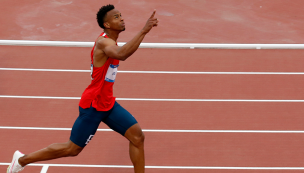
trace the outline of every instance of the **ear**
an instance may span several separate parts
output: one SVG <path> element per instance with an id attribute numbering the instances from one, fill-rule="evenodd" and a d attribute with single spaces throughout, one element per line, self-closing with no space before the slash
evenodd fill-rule
<path id="1" fill-rule="evenodd" d="M 110 24 L 108 22 L 104 22 L 104 27 L 106 28 L 110 28 Z"/>

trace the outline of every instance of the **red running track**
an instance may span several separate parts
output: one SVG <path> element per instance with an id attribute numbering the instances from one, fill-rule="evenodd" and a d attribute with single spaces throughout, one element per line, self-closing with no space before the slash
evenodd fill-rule
<path id="1" fill-rule="evenodd" d="M 304 112 L 303 107 L 303 103 L 271 103 L 231 102 L 169 102 L 147 101 L 117 101 L 125 108 L 134 115 L 144 129 L 190 130 L 303 130 L 303 125 L 304 121 L 302 117 Z M 0 108 L 4 116 L 2 117 L 1 126 L 30 127 L 43 127 L 66 128 L 71 128 L 78 115 L 78 100 L 39 99 L 20 99 L 0 98 L 1 103 Z M 109 128 L 102 123 L 99 128 Z M 12 109 L 12 106 L 19 108 L 17 109 Z"/>
<path id="2" fill-rule="evenodd" d="M 304 66 L 304 50 L 223 50 L 211 49 L 207 50 L 203 49 L 145 49 L 139 49 L 126 61 L 120 63 L 119 70 L 136 71 L 176 71 L 211 72 L 303 72 Z M 0 46 L 0 54 L 1 68 L 23 68 L 46 69 L 63 69 L 86 70 L 90 70 L 90 54 L 91 48 L 79 48 L 57 47 L 30 47 L 8 46 Z"/>
<path id="3" fill-rule="evenodd" d="M 146 132 L 146 150 L 147 165 L 166 166 L 206 166 L 275 167 L 301 167 L 302 153 L 301 147 L 303 134 L 271 134 L 241 133 L 164 133 Z M 303 130 L 303 103 L 223 102 L 162 102 L 140 101 L 118 101 L 137 118 L 143 129 L 226 130 Z M 303 99 L 303 85 L 302 75 L 226 75 L 156 74 L 133 74 L 119 73 L 114 91 L 117 97 L 136 98 L 172 98 L 225 99 Z M 301 72 L 301 50 L 298 55 L 292 51 L 288 50 L 277 53 L 267 50 L 174 50 L 158 50 L 161 56 L 153 60 L 153 51 L 149 49 L 140 49 L 133 59 L 121 63 L 122 70 L 161 70 L 182 71 L 213 71 L 246 71 L 237 67 L 248 66 L 248 71 Z M 38 99 L 17 99 L 1 98 L 1 109 L 4 116 L 0 126 L 55 127 L 70 128 L 78 115 L 78 100 Z M 1 95 L 63 96 L 79 97 L 89 82 L 89 73 L 71 72 L 47 72 L 7 71 L 3 70 L 0 76 L 3 83 L 0 87 Z M 43 162 L 48 163 L 131 165 L 128 156 L 127 141 L 114 132 L 98 132 L 96 136 L 80 157 Z M 26 153 L 42 148 L 54 142 L 65 142 L 69 136 L 69 131 L 17 130 L 8 130 L 2 129 L 0 132 L 5 139 L 14 136 L 13 140 L 5 141 L 1 145 L 7 148 L 0 162 L 9 162 L 14 150 L 19 149 Z M 6 59 L 4 67 L 25 68 L 56 68 L 56 64 L 49 63 L 52 56 L 59 63 L 57 69 L 87 69 L 86 63 L 70 63 L 63 57 L 65 51 L 75 55 L 75 62 L 82 61 L 85 56 L 80 53 L 90 50 L 86 48 L 42 48 L 35 51 L 42 56 L 44 50 L 46 62 L 35 56 L 33 46 L 26 49 L 22 48 L 26 59 L 34 58 L 33 63 L 23 64 L 17 63 L 11 59 Z M 14 52 L 14 47 L 5 46 L 7 51 L 2 49 L 1 54 L 5 54 L 23 62 Z M 101 171 L 114 171 L 118 169 L 90 168 L 81 168 L 74 171 L 79 172 L 86 170 Z M 192 63 L 191 68 L 172 63 L 175 57 L 183 63 Z M 143 66 L 136 66 L 135 59 L 143 63 L 146 58 L 148 69 Z M 49 171 L 64 170 L 68 168 L 50 167 Z M 284 63 L 289 54 L 295 54 L 288 63 Z M 209 66 L 204 63 L 196 63 L 201 58 L 213 66 Z M 59 51 L 60 58 L 46 52 L 55 52 Z M 154 172 L 167 171 L 172 172 L 177 170 L 152 170 L 148 170 Z M 186 51 L 191 56 L 185 60 Z M 132 171 L 132 169 L 120 169 L 125 172 Z M 232 62 L 228 60 L 227 55 L 231 56 Z M 162 61 L 161 65 L 152 63 Z M 249 66 L 256 62 L 258 66 Z M 211 173 L 218 170 L 206 170 Z M 274 66 L 265 65 L 264 61 Z M 145 54 L 152 57 L 141 57 Z M 99 128 L 107 128 L 104 124 Z M 97 147 L 100 154 L 95 152 Z M 169 68 L 163 64 L 170 64 Z M 222 69 L 216 66 L 217 62 Z M 224 172 L 234 172 L 228 170 Z"/>
<path id="4" fill-rule="evenodd" d="M 302 160 L 303 153 L 302 149 L 304 140 L 303 134 L 267 134 L 245 133 L 162 133 L 146 132 L 146 142 L 145 146 L 146 154 L 146 164 L 149 166 L 215 166 L 228 167 L 232 166 L 237 167 L 300 167 L 303 165 Z M 97 132 L 93 139 L 79 156 L 71 158 L 63 158 L 40 163 L 75 164 L 106 165 L 131 165 L 128 155 L 128 141 L 115 132 Z M 6 149 L 2 151 L 0 162 L 8 162 L 8 158 L 10 158 L 14 150 L 18 149 L 24 153 L 28 153 L 44 147 L 55 142 L 64 142 L 68 140 L 70 131 L 17 130 L 4 130 L 0 130 L 1 136 L 5 139 L 13 138 L 14 143 L 3 139 L 0 143 Z"/>
<path id="5" fill-rule="evenodd" d="M 125 20 L 126 26 L 126 32 L 121 34 L 119 41 L 127 42 L 138 33 L 152 13 L 154 9 L 157 9 L 156 17 L 160 20 L 160 25 L 156 28 L 152 30 L 150 34 L 146 36 L 144 42 L 185 43 L 285 43 L 303 43 L 304 32 L 302 31 L 304 18 L 302 6 L 304 5 L 303 0 L 278 0 L 274 1 L 268 0 L 249 0 L 251 1 L 229 0 L 206 1 L 198 0 L 181 0 L 177 1 L 163 0 L 144 1 L 126 0 L 104 0 L 101 2 L 98 0 L 92 0 L 88 1 L 84 0 L 54 0 L 50 1 L 46 0 L 36 0 L 16 2 L 9 0 L 1 0 L 0 20 L 4 24 L 0 26 L 0 39 L 19 40 L 50 40 L 73 41 L 93 41 L 101 31 L 97 24 L 95 17 L 98 10 L 101 6 L 109 3 L 114 4 L 121 13 Z"/>
<path id="6" fill-rule="evenodd" d="M 176 99 L 269 99 L 304 100 L 304 89 L 303 75 L 229 75 L 225 74 L 221 75 L 175 74 L 127 74 L 123 73 L 117 75 L 117 81 L 114 87 L 114 96 L 121 98 L 158 98 L 165 99 L 169 98 Z M 72 97 L 80 97 L 85 88 L 90 84 L 90 73 L 58 72 L 35 72 L 13 71 L 1 71 L 0 81 L 6 81 L 0 87 L 0 95 L 7 95 L 51 96 Z"/>
<path id="7" fill-rule="evenodd" d="M 275 2 L 254 0 L 241 2 L 236 0 L 202 1 L 178 1 L 173 4 L 166 1 L 141 2 L 130 0 L 123 1 L 115 0 L 107 0 L 102 3 L 113 3 L 124 14 L 129 32 L 121 34 L 121 41 L 128 41 L 139 31 L 153 9 L 157 8 L 157 15 L 163 24 L 156 28 L 145 38 L 144 42 L 201 42 L 218 43 L 302 43 L 303 31 L 302 1 L 298 0 L 289 1 L 279 0 Z M 147 165 L 188 166 L 303 167 L 303 134 L 235 133 L 166 133 L 146 132 L 146 153 Z M 303 130 L 303 103 L 203 102 L 160 102 L 138 101 L 118 101 L 137 118 L 143 129 L 229 130 Z M 302 75 L 220 75 L 126 74 L 120 73 L 117 78 L 115 93 L 116 97 L 145 98 L 251 99 L 304 99 L 303 91 L 304 81 Z M 121 63 L 120 70 L 234 72 L 304 72 L 303 50 L 227 50 L 141 49 L 129 59 Z M 19 2 L 4 0 L 2 3 L 4 8 L 0 10 L 0 18 L 5 24 L 0 26 L 0 39 L 56 40 L 73 41 L 94 41 L 100 32 L 95 21 L 95 13 L 100 5 L 100 1 L 66 0 Z M 57 127 L 71 127 L 78 114 L 77 100 L 21 99 L 0 98 L 1 121 L 0 126 Z M 43 72 L 0 71 L 0 95 L 66 96 L 79 97 L 90 81 L 89 73 Z M 77 69 L 88 70 L 90 66 L 90 48 L 26 47 L 0 46 L 0 68 Z M 66 158 L 42 163 L 103 164 L 113 164 L 131 165 L 128 156 L 127 141 L 114 132 L 97 132 L 96 136 L 81 155 L 75 158 Z M 0 140 L 1 152 L 0 162 L 9 163 L 14 150 L 19 149 L 26 153 L 42 148 L 54 142 L 65 142 L 69 136 L 69 131 L 17 130 L 0 129 L 0 135 L 4 140 Z M 132 169 L 88 168 L 72 168 L 50 167 L 48 172 L 133 172 Z M 221 172 L 227 173 L 272 172 L 297 172 L 304 171 L 264 170 L 217 170 L 202 170 L 208 173 Z M 146 172 L 203 172 L 200 170 L 150 169 Z M 40 172 L 41 167 L 28 167 L 23 172 Z M 0 166 L 0 171 L 4 172 L 7 166 Z M 107 128 L 103 124 L 99 128 Z"/>

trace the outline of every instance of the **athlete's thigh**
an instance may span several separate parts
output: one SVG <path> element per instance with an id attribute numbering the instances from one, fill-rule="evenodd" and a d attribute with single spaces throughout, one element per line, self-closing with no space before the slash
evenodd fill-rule
<path id="1" fill-rule="evenodd" d="M 76 120 L 73 126 L 71 133 L 70 140 L 77 145 L 81 147 L 85 147 L 95 134 L 101 121 L 107 116 L 107 112 L 102 112 L 97 110 L 91 106 L 90 108 L 84 109 L 80 107 L 79 108 L 79 116 Z"/>
<path id="2" fill-rule="evenodd" d="M 137 124 L 137 120 L 125 109 L 119 104 L 116 101 L 108 117 L 103 120 L 103 122 L 109 126 L 110 128 L 124 136 L 127 130 L 134 125 Z"/>

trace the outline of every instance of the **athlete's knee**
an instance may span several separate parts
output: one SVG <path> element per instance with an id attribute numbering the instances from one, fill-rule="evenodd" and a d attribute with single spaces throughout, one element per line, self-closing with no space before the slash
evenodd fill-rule
<path id="1" fill-rule="evenodd" d="M 125 136 L 134 146 L 139 147 L 143 146 L 145 138 L 145 136 L 140 127 L 139 124 L 135 124 L 126 131 Z"/>
<path id="2" fill-rule="evenodd" d="M 68 151 L 68 156 L 73 157 L 77 156 L 81 151 L 82 150 L 73 149 Z"/>
<path id="3" fill-rule="evenodd" d="M 73 142 L 69 141 L 68 144 L 69 142 L 68 146 L 67 151 L 66 151 L 68 155 L 69 156 L 73 157 L 78 155 L 82 150 L 84 148 L 77 146 L 79 145 L 74 144 Z"/>
<path id="4" fill-rule="evenodd" d="M 52 151 L 58 155 L 62 157 L 71 157 L 76 156 L 81 152 L 83 148 L 80 147 L 70 141 L 69 142 L 58 144 L 53 144 L 48 147 L 48 149 Z"/>
<path id="5" fill-rule="evenodd" d="M 137 147 L 139 147 L 143 146 L 145 138 L 145 136 L 143 132 L 139 133 L 141 134 L 135 135 L 134 134 L 132 141 L 131 141 L 133 144 L 134 145 Z"/>

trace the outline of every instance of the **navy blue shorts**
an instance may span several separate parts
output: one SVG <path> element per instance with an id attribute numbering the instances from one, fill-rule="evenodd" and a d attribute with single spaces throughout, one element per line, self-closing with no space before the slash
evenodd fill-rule
<path id="1" fill-rule="evenodd" d="M 92 107 L 85 109 L 79 107 L 79 116 L 76 120 L 73 126 L 71 133 L 70 140 L 77 145 L 81 147 L 85 147 L 95 134 L 101 121 L 108 125 L 110 128 L 124 136 L 126 131 L 132 126 L 137 123 L 136 119 L 126 110 L 116 102 L 115 103 L 113 107 L 113 108 L 108 111 L 97 111 L 94 107 L 90 106 Z"/>

